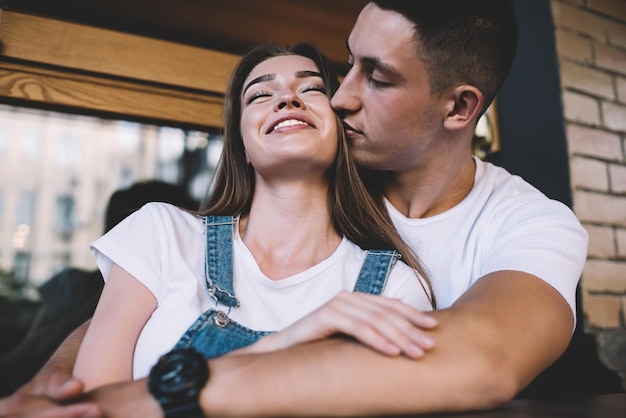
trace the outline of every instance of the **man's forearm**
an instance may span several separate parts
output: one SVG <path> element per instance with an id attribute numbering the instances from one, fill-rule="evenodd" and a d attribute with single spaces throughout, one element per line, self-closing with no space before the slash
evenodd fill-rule
<path id="1" fill-rule="evenodd" d="M 69 378 L 72 374 L 77 355 L 81 344 L 89 324 L 90 320 L 88 320 L 71 333 L 55 351 L 39 372 L 23 388 L 34 391 L 37 393 L 42 393 L 50 390 L 54 391 L 56 389 L 51 386 L 51 374 L 65 374 Z"/>
<path id="2" fill-rule="evenodd" d="M 509 390 L 505 394 L 489 393 L 489 386 L 478 381 L 470 388 L 474 393 L 458 391 L 459 374 L 484 375 L 488 365 L 477 363 L 467 349 L 467 361 L 443 364 L 442 360 L 448 356 L 445 349 L 438 347 L 421 359 L 413 360 L 403 357 L 387 357 L 355 342 L 342 339 L 332 339 L 267 354 L 218 359 L 209 363 L 212 377 L 203 397 L 203 409 L 211 416 L 327 416 L 337 415 L 341 416 L 401 413 L 406 412 L 429 412 L 443 410 L 460 410 L 492 407 L 508 398 Z M 461 347 L 465 342 L 461 338 L 457 341 L 438 341 L 438 345 L 451 343 Z M 492 398 L 491 401 L 478 405 L 474 401 Z"/>
<path id="3" fill-rule="evenodd" d="M 210 362 L 211 376 L 208 386 L 202 393 L 202 406 L 209 416 L 309 415 L 359 415 L 482 409 L 492 408 L 512 398 L 539 373 L 559 356 L 567 346 L 571 330 L 571 314 L 565 301 L 548 285 L 531 276 L 513 273 L 505 277 L 501 275 L 484 279 L 471 289 L 450 309 L 434 312 L 441 325 L 430 333 L 437 346 L 422 359 L 412 360 L 402 357 L 386 357 L 353 342 L 335 339 L 304 345 L 273 353 L 216 359 Z"/>

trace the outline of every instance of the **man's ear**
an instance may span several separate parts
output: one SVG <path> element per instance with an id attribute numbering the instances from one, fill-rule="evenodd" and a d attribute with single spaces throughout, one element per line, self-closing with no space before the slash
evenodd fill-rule
<path id="1" fill-rule="evenodd" d="M 470 85 L 465 84 L 456 87 L 449 92 L 448 97 L 450 100 L 447 103 L 448 107 L 446 116 L 444 122 L 444 128 L 451 130 L 462 130 L 470 126 L 473 130 L 483 105 L 484 98 L 481 91 L 477 88 Z"/>

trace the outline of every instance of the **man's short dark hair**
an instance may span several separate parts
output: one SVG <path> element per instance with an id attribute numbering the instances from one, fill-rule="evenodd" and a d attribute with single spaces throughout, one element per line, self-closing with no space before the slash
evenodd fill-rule
<path id="1" fill-rule="evenodd" d="M 514 58 L 517 42 L 517 26 L 512 4 L 506 0 L 372 0 L 379 8 L 398 12 L 414 24 L 417 55 L 425 64 L 428 72 L 431 91 L 437 93 L 459 83 L 471 84 L 482 91 L 485 102 L 483 111 L 488 107 L 508 74 Z"/>

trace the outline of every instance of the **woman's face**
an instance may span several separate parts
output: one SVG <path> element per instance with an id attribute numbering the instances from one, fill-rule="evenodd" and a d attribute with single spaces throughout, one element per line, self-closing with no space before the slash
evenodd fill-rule
<path id="1" fill-rule="evenodd" d="M 270 58 L 258 64 L 251 72 L 245 80 L 242 91 L 242 110 L 240 126 L 247 158 L 257 173 L 263 176 L 280 176 L 292 179 L 300 175 L 324 174 L 332 165 L 336 156 L 338 144 L 338 138 L 336 117 L 325 92 L 324 83 L 314 62 L 307 58 L 296 55 L 287 55 Z"/>

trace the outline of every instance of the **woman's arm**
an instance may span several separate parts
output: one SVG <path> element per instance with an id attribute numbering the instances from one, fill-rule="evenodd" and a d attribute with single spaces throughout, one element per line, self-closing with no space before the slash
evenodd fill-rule
<path id="1" fill-rule="evenodd" d="M 144 285 L 120 267 L 113 264 L 94 314 L 79 351 L 74 370 L 74 375 L 83 381 L 87 390 L 109 383 L 131 380 L 133 355 L 136 343 L 141 331 L 157 305 L 156 298 Z"/>

